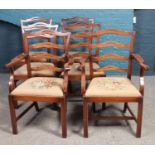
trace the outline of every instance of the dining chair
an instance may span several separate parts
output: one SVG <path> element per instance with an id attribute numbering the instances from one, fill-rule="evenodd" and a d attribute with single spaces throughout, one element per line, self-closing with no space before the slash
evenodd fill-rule
<path id="1" fill-rule="evenodd" d="M 67 28 L 67 25 L 80 22 L 94 23 L 94 18 L 84 17 L 75 16 L 73 17 L 63 18 L 61 19 L 62 31 L 65 31 L 65 28 Z"/>
<path id="2" fill-rule="evenodd" d="M 39 23 L 34 23 L 30 25 L 26 25 L 26 27 L 23 23 L 26 23 L 26 21 L 30 21 L 29 22 L 33 19 L 34 20 L 39 19 L 35 17 L 30 20 L 30 19 L 25 21 L 25 20 L 21 22 L 22 24 L 21 24 L 23 43 L 23 52 L 11 60 L 11 62 L 15 62 L 18 61 L 18 65 L 14 65 L 14 79 L 16 84 L 18 80 L 23 80 L 27 79 L 28 75 L 27 71 L 26 62 L 27 55 L 31 54 L 29 55 L 32 56 L 39 53 L 49 53 L 50 49 L 49 48 L 45 51 L 40 50 L 40 51 L 37 52 L 37 51 L 34 52 L 33 50 L 33 53 L 31 48 L 30 51 L 27 51 L 25 50 L 26 42 L 24 39 L 24 36 L 26 32 L 36 32 L 45 29 L 50 29 L 56 31 L 57 31 L 58 27 L 58 25 L 50 25 L 45 23 L 37 22 Z M 50 70 L 48 71 L 34 71 L 33 74 L 37 76 L 46 76 L 49 75 L 50 77 L 52 72 Z M 48 59 L 42 59 L 38 61 L 34 60 L 31 61 L 32 65 L 35 66 L 40 65 L 40 61 L 44 61 L 45 64 L 49 63 L 49 65 L 53 65 L 46 60 Z M 43 39 L 50 41 L 51 41 L 52 36 L 48 35 L 44 36 L 43 35 L 41 36 L 35 40 L 40 41 L 37 39 Z M 51 19 L 41 18 L 41 19 L 39 18 L 42 22 L 47 20 L 51 21 Z M 56 42 L 56 40 L 53 40 L 53 42 Z M 55 50 L 56 49 L 52 50 L 55 51 Z M 54 54 L 56 54 L 55 52 Z"/>
<path id="3" fill-rule="evenodd" d="M 77 22 L 79 23 L 73 24 L 68 25 L 66 32 L 69 31 L 77 29 L 81 29 L 80 30 L 80 32 L 72 33 L 71 34 L 69 46 L 68 59 L 73 61 L 74 62 L 71 66 L 70 65 L 71 69 L 68 74 L 69 74 L 69 79 L 72 80 L 80 80 L 81 78 L 81 71 L 80 67 L 79 60 L 89 56 L 91 57 L 93 55 L 97 56 L 99 54 L 99 50 L 97 49 L 93 52 L 95 53 L 90 52 L 88 49 L 89 42 L 92 42 L 92 40 L 89 40 L 89 33 L 94 29 L 99 30 L 101 29 L 101 25 L 100 24 L 96 24 L 81 22 Z M 90 62 L 89 60 L 85 63 L 86 77 L 89 81 L 90 77 Z M 99 68 L 99 66 L 98 62 L 94 62 L 96 63 L 93 63 L 93 67 L 95 70 Z M 87 32 L 81 32 L 82 29 L 87 30 L 89 31 Z M 99 41 L 99 37 L 94 38 L 98 41 Z M 101 77 L 101 74 L 100 75 Z"/>
<path id="4" fill-rule="evenodd" d="M 97 30 L 101 28 L 101 25 L 100 24 L 96 25 L 92 25 L 94 24 L 94 20 L 95 19 L 86 17 L 82 17 L 74 16 L 76 17 L 62 18 L 61 21 L 62 32 L 71 32 L 73 34 L 80 32 L 91 32 L 95 29 L 93 28 L 97 28 Z M 72 54 L 77 53 L 77 51 L 71 50 L 73 51 L 69 51 L 69 55 Z M 77 37 L 76 41 L 74 37 L 74 42 L 76 42 L 78 38 Z"/>
<path id="5" fill-rule="evenodd" d="M 103 40 L 98 43 L 92 43 L 89 45 L 90 51 L 94 48 L 98 48 L 102 50 L 106 49 L 106 51 L 103 55 L 99 55 L 91 58 L 92 62 L 101 61 L 104 65 L 100 68 L 95 71 L 98 72 L 104 72 L 110 76 L 102 77 L 94 77 L 94 72 L 92 66 L 90 70 L 93 78 L 86 89 L 86 79 L 84 63 L 82 69 L 82 82 L 83 104 L 83 117 L 84 137 L 88 137 L 88 121 L 90 116 L 89 109 L 89 103 L 95 102 L 93 103 L 97 104 L 100 102 L 110 102 L 116 104 L 121 102 L 124 106 L 124 114 L 127 109 L 130 115 L 116 116 L 103 116 L 97 115 L 91 118 L 96 121 L 101 120 L 122 120 L 120 119 L 127 120 L 134 120 L 137 124 L 136 137 L 141 137 L 142 119 L 143 106 L 144 94 L 144 71 L 148 70 L 149 68 L 144 62 L 143 58 L 138 54 L 133 51 L 134 42 L 135 36 L 135 32 L 129 32 L 121 30 L 114 29 L 108 28 L 110 29 L 106 29 L 99 31 L 93 32 L 90 37 L 103 36 L 108 35 L 112 35 L 114 38 L 107 37 L 107 40 Z M 140 80 L 139 78 L 140 86 L 138 90 L 131 80 L 132 70 L 132 63 L 134 59 L 139 63 L 140 69 Z M 129 106 L 130 105 L 138 102 L 137 117 L 133 112 Z M 114 72 L 126 73 L 126 76 L 117 76 Z M 119 37 L 120 41 L 114 41 L 115 36 Z M 123 61 L 127 63 L 127 65 L 123 65 Z M 110 60 L 109 63 L 106 63 L 107 60 Z M 117 63 L 113 62 L 117 59 Z M 114 71 L 113 73 L 109 73 L 110 71 Z M 120 37 L 125 37 L 124 39 L 121 38 Z M 127 37 L 130 40 L 125 39 Z M 121 66 L 118 64 L 122 64 Z M 124 40 L 127 42 L 122 41 Z M 111 48 L 108 47 L 113 47 Z"/>
<path id="6" fill-rule="evenodd" d="M 81 76 L 80 63 L 77 61 L 84 57 L 88 55 L 89 55 L 88 48 L 88 41 L 87 34 L 90 32 L 101 29 L 101 25 L 99 24 L 94 24 L 94 22 L 86 21 L 91 18 L 81 18 L 77 17 L 75 18 L 67 19 L 67 21 L 73 21 L 70 19 L 74 19 L 75 20 L 74 23 L 72 22 L 65 24 L 66 20 L 62 19 L 62 32 L 71 32 L 71 37 L 69 46 L 68 59 L 70 60 L 74 60 L 74 64 L 73 62 L 71 66 L 70 65 L 71 69 L 69 72 L 69 80 L 70 78 L 69 85 L 70 91 L 73 96 L 78 96 L 75 94 L 79 94 L 76 92 L 74 93 L 72 89 L 72 85 L 71 81 L 76 81 L 81 79 Z M 90 69 L 89 60 L 85 65 L 85 66 L 87 73 L 87 79 L 91 78 L 89 76 L 90 71 L 88 70 Z M 93 67 L 95 68 L 99 68 L 99 67 L 98 63 L 93 63 Z M 98 48 L 95 52 L 95 54 L 98 54 Z M 99 38 L 95 38 L 98 40 L 99 40 Z"/>
<path id="7" fill-rule="evenodd" d="M 61 57 L 53 54 L 47 53 L 40 53 L 42 54 L 37 54 L 30 57 L 30 55 L 27 55 L 27 66 L 28 78 L 23 82 L 17 86 L 15 86 L 14 74 L 10 75 L 9 88 L 10 91 L 8 96 L 9 100 L 10 113 L 11 117 L 12 128 L 13 134 L 17 134 L 18 133 L 17 126 L 17 121 L 23 116 L 33 107 L 35 107 L 38 112 L 39 110 L 38 103 L 36 102 L 46 102 L 51 103 L 56 102 L 54 103 L 60 104 L 61 107 L 60 114 L 62 130 L 62 137 L 65 138 L 67 137 L 67 128 L 66 119 L 67 103 L 66 103 L 68 84 L 68 73 L 67 73 L 69 69 L 67 63 L 65 64 L 63 68 L 59 68 L 53 65 L 46 64 L 46 65 L 42 62 L 40 62 L 40 66 L 33 66 L 31 63 L 31 59 L 39 59 L 37 60 L 44 58 L 51 59 L 55 59 L 56 61 L 60 61 L 64 62 L 64 58 Z M 67 52 L 69 43 L 70 35 L 70 33 L 64 33 L 48 30 L 44 30 L 36 32 L 26 32 L 24 36 L 27 41 L 27 43 L 29 39 L 36 38 L 40 38 L 40 36 L 45 35 L 51 35 L 55 37 L 65 37 L 67 42 L 60 44 L 49 42 L 43 42 L 28 44 L 25 45 L 26 52 L 27 52 L 31 49 L 49 48 L 52 49 L 54 48 L 58 50 L 59 49 L 63 50 L 63 51 Z M 37 71 L 40 70 L 50 70 L 54 72 L 58 72 L 59 73 L 64 72 L 64 77 L 62 78 L 56 76 L 52 74 L 51 74 L 50 78 L 49 76 L 44 77 L 42 76 L 34 77 L 33 72 L 33 71 Z M 23 101 L 26 105 L 27 101 L 33 101 L 33 102 L 30 106 L 17 116 L 16 117 L 16 112 L 15 105 L 17 101 Z M 20 60 L 17 60 L 6 65 L 7 69 L 11 67 Z"/>

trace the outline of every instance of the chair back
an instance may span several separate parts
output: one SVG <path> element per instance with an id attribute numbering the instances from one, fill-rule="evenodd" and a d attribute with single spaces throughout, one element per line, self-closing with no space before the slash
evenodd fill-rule
<path id="1" fill-rule="evenodd" d="M 40 31 L 34 32 L 25 32 L 24 38 L 26 42 L 25 47 L 26 53 L 29 53 L 27 52 L 31 50 L 29 49 L 43 49 L 41 48 L 48 49 L 54 49 L 59 50 L 59 49 L 64 51 L 65 55 L 64 57 L 55 55 L 56 54 L 44 53 L 39 53 L 29 56 L 27 60 L 27 64 L 28 76 L 30 77 L 32 76 L 31 72 L 33 71 L 46 70 L 50 69 L 51 70 L 54 72 L 60 72 L 64 71 L 60 68 L 54 66 L 48 65 L 43 65 L 39 67 L 32 67 L 30 62 L 36 60 L 46 59 L 50 59 L 51 61 L 62 62 L 66 62 L 66 56 L 68 51 L 68 47 L 70 38 L 70 34 L 69 32 L 65 33 L 54 31 L 47 29 L 45 29 Z M 47 35 L 51 35 L 55 38 L 56 38 L 60 37 L 65 38 L 66 42 L 61 44 L 62 43 L 58 43 L 49 41 L 43 41 L 45 40 L 35 43 L 29 44 L 28 41 L 30 39 L 37 39 L 41 37 L 39 36 L 45 36 Z"/>
<path id="2" fill-rule="evenodd" d="M 106 29 L 98 31 L 91 33 L 91 37 L 100 37 L 100 40 L 99 42 L 95 43 L 92 42 L 89 46 L 89 50 L 92 51 L 92 49 L 96 48 L 102 50 L 104 50 L 103 53 L 99 52 L 101 53 L 97 56 L 91 57 L 91 62 L 98 62 L 98 61 L 103 62 L 103 67 L 100 68 L 95 71 L 100 72 L 112 71 L 121 72 L 126 72 L 129 79 L 131 78 L 132 68 L 132 59 L 131 54 L 133 51 L 134 42 L 135 38 L 135 32 L 129 32 L 121 30 L 109 28 L 107 29 Z M 93 70 L 92 63 L 91 64 L 90 68 L 91 72 L 91 76 L 93 77 Z M 122 67 L 123 64 L 122 61 L 126 61 L 127 63 L 127 67 Z M 114 41 L 113 38 L 121 37 L 120 40 L 122 41 Z M 128 43 L 124 43 L 124 40 L 128 40 Z M 113 62 L 115 61 L 113 59 L 117 60 L 118 61 L 114 64 Z M 106 60 L 110 60 L 109 61 L 108 63 L 104 63 Z M 101 38 L 101 36 L 107 36 L 104 38 Z M 106 35 L 111 35 L 113 36 L 109 37 Z M 127 49 L 127 52 L 124 51 L 124 49 Z M 121 66 L 116 65 L 118 64 L 121 64 Z M 128 37 L 127 38 L 127 39 L 124 38 Z M 112 37 L 113 39 L 111 39 Z M 102 39 L 102 42 L 101 40 Z"/>

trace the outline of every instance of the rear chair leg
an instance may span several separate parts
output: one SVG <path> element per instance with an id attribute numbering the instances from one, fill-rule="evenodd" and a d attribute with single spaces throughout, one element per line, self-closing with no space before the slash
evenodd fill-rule
<path id="1" fill-rule="evenodd" d="M 127 104 L 129 103 L 125 102 L 124 105 L 123 112 L 124 114 L 127 110 Z"/>
<path id="2" fill-rule="evenodd" d="M 138 108 L 137 121 L 137 126 L 136 137 L 139 138 L 141 137 L 142 121 L 142 117 L 143 109 L 143 101 L 142 101 L 138 103 Z"/>
<path id="3" fill-rule="evenodd" d="M 16 116 L 15 105 L 16 101 L 15 103 L 11 96 L 9 96 L 9 100 L 10 114 L 11 118 L 12 130 L 13 134 L 17 134 L 18 133 L 17 128 L 17 123 Z"/>
<path id="4" fill-rule="evenodd" d="M 40 110 L 40 109 L 37 102 L 33 102 L 36 110 L 38 113 Z"/>
<path id="5" fill-rule="evenodd" d="M 106 108 L 106 103 L 104 101 L 102 104 L 102 110 L 105 110 Z"/>
<path id="6" fill-rule="evenodd" d="M 92 109 L 95 114 L 96 111 L 96 106 L 94 102 L 92 104 Z"/>
<path id="7" fill-rule="evenodd" d="M 67 137 L 67 120 L 66 122 L 67 117 L 66 119 L 67 107 L 66 101 L 64 98 L 64 100 L 61 104 L 61 118 L 62 132 L 62 137 L 65 138 Z"/>
<path id="8" fill-rule="evenodd" d="M 85 101 L 84 100 L 83 107 L 83 121 L 84 133 L 84 137 L 87 138 L 88 138 L 88 103 Z"/>

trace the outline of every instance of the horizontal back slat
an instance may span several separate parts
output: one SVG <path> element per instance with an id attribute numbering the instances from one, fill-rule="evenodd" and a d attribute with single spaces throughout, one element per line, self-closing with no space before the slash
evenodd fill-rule
<path id="1" fill-rule="evenodd" d="M 100 68 L 95 71 L 99 72 L 112 71 L 125 72 L 129 71 L 127 70 L 129 69 L 119 67 L 117 66 L 111 65 L 107 65 L 105 66 Z"/>
<path id="2" fill-rule="evenodd" d="M 57 44 L 50 42 L 42 42 L 40 43 L 36 43 L 29 45 L 29 48 L 35 48 L 33 49 L 42 48 L 52 48 L 50 49 L 54 48 L 59 49 L 64 49 L 65 47 L 65 46 L 61 44 Z"/>
<path id="3" fill-rule="evenodd" d="M 68 37 L 68 35 L 72 34 L 69 32 L 64 33 L 56 31 L 54 31 L 47 29 L 43 29 L 45 30 L 34 32 L 27 32 L 24 34 L 26 38 L 30 39 L 28 38 L 32 39 L 30 38 L 38 38 L 39 36 L 50 35 L 54 35 L 58 37 Z"/>
<path id="4" fill-rule="evenodd" d="M 69 44 L 69 48 L 84 47 L 88 47 L 88 42 L 79 42 L 75 43 Z"/>
<path id="5" fill-rule="evenodd" d="M 54 54 L 46 53 L 36 53 L 38 54 L 35 53 L 33 54 L 32 55 L 31 53 L 30 58 L 32 61 L 35 60 L 49 59 L 55 60 L 63 62 L 65 61 L 65 58 L 63 56 L 59 56 Z"/>
<path id="6" fill-rule="evenodd" d="M 70 38 L 87 38 L 91 37 L 91 33 L 87 32 L 78 32 L 80 33 L 75 33 L 71 34 Z"/>
<path id="7" fill-rule="evenodd" d="M 117 54 L 113 54 L 107 53 L 105 54 L 100 56 L 92 57 L 93 61 L 99 61 L 108 59 L 112 59 L 125 60 L 129 60 L 129 57 L 128 56 L 124 56 Z"/>
<path id="8" fill-rule="evenodd" d="M 125 44 L 120 42 L 112 41 L 106 41 L 104 42 L 92 44 L 91 45 L 92 48 L 98 48 L 111 47 L 125 48 L 129 48 L 130 46 L 130 44 Z"/>
<path id="9" fill-rule="evenodd" d="M 39 22 L 37 21 L 41 22 L 52 23 L 52 19 L 48 18 L 36 17 L 31 17 L 33 18 L 26 19 L 22 19 L 21 22 L 22 26 L 24 23 L 37 22 L 35 21 Z"/>
<path id="10" fill-rule="evenodd" d="M 131 36 L 135 35 L 135 32 L 131 32 L 125 31 L 120 30 L 111 28 L 107 28 L 107 29 L 97 31 L 92 33 L 92 36 L 95 36 L 109 34 L 113 34 L 125 36 Z"/>
<path id="11" fill-rule="evenodd" d="M 92 18 L 82 17 L 74 16 L 76 17 L 62 18 L 61 20 L 62 24 L 68 24 L 65 22 L 67 22 L 78 21 L 76 22 L 81 21 L 88 21 L 92 23 L 94 23 L 94 19 Z"/>
<path id="12" fill-rule="evenodd" d="M 95 27 L 99 29 L 100 27 L 101 29 L 101 25 L 99 24 L 97 24 L 85 22 L 80 21 L 82 22 L 80 22 L 69 24 L 68 24 L 64 26 L 63 27 L 64 30 L 77 30 L 75 29 L 88 30 L 90 32 L 94 27 L 95 29 Z"/>

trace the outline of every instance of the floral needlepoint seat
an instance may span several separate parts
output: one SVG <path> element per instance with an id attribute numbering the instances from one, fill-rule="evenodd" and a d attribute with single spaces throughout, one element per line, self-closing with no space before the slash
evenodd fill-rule
<path id="1" fill-rule="evenodd" d="M 14 71 L 14 74 L 16 77 L 20 77 L 18 76 L 22 77 L 26 77 L 28 75 L 27 70 L 27 65 L 25 64 L 21 66 Z M 44 75 L 49 76 L 54 76 L 54 73 L 56 73 L 51 70 L 40 70 L 38 71 L 32 71 L 32 76 L 46 76 Z M 42 65 L 47 65 L 54 66 L 54 64 L 53 63 L 43 62 L 31 62 L 31 66 L 34 67 L 36 67 Z"/>
<path id="2" fill-rule="evenodd" d="M 85 96 L 89 97 L 90 96 L 113 97 L 128 97 L 132 96 L 137 97 L 141 97 L 141 95 L 139 91 L 132 83 L 128 78 L 124 77 L 98 77 L 96 78 L 95 78 L 91 81 L 87 90 Z"/>
<path id="3" fill-rule="evenodd" d="M 41 78 L 43 77 L 33 77 L 35 78 L 31 78 L 25 81 L 17 87 L 11 92 L 11 95 L 19 95 L 24 96 L 22 95 L 29 96 L 35 95 L 42 96 L 48 96 L 63 97 L 63 79 L 59 78 L 51 77 L 52 78 L 45 77 Z"/>

